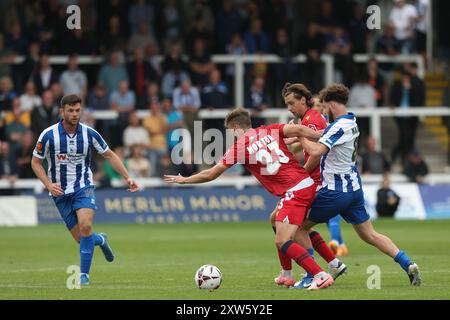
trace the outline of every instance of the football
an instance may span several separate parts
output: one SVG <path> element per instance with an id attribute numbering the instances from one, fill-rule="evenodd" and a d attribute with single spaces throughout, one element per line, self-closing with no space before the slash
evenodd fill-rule
<path id="1" fill-rule="evenodd" d="M 211 291 L 219 288 L 222 282 L 222 275 L 220 270 L 216 266 L 212 265 L 203 265 L 196 271 L 194 279 L 196 284 L 199 289 L 206 289 Z"/>

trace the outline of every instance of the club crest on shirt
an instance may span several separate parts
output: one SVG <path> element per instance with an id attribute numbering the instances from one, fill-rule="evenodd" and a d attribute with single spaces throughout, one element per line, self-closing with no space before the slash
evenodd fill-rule
<path id="1" fill-rule="evenodd" d="M 38 142 L 36 146 L 36 150 L 39 152 L 42 152 L 43 146 L 41 142 Z"/>

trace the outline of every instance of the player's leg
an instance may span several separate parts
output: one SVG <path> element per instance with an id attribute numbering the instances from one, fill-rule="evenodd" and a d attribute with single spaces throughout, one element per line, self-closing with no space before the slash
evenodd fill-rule
<path id="1" fill-rule="evenodd" d="M 89 284 L 89 274 L 92 262 L 94 252 L 95 242 L 92 229 L 93 219 L 94 210 L 90 208 L 79 208 L 76 212 L 78 220 L 78 224 L 80 235 L 80 267 L 81 271 L 80 278 L 80 284 L 85 285 Z"/>
<path id="2" fill-rule="evenodd" d="M 277 247 L 277 252 L 280 263 L 282 269 L 279 274 L 274 280 L 277 285 L 282 285 L 291 286 L 295 283 L 295 279 L 293 278 L 292 271 L 292 262 L 290 257 L 285 254 Z M 275 219 L 278 212 L 277 206 L 270 215 L 270 222 L 273 230 L 276 235 Z"/>
<path id="3" fill-rule="evenodd" d="M 341 215 L 336 215 L 336 216 L 330 219 L 327 224 L 331 237 L 331 242 L 330 240 L 329 246 L 336 256 L 344 256 L 348 254 L 348 250 L 345 243 L 344 242 L 342 237 L 340 223 L 341 219 Z"/>
<path id="4" fill-rule="evenodd" d="M 343 216 L 346 221 L 352 224 L 355 230 L 361 239 L 371 245 L 393 258 L 395 262 L 399 263 L 402 268 L 407 272 L 411 284 L 419 286 L 421 283 L 421 278 L 418 266 L 407 256 L 405 252 L 400 250 L 393 242 L 390 238 L 375 231 L 371 222 L 370 217 L 367 213 L 364 206 L 364 196 L 362 190 L 360 190 L 352 193 L 354 197 L 354 202 L 345 212 Z"/>

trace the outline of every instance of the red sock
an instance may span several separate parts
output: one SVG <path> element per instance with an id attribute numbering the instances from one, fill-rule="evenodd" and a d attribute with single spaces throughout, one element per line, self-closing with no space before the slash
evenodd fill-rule
<path id="1" fill-rule="evenodd" d="M 283 270 L 290 270 L 292 269 L 292 265 L 291 258 L 282 251 L 279 248 L 278 250 L 278 254 L 279 260 Z"/>
<path id="2" fill-rule="evenodd" d="M 314 250 L 328 263 L 337 258 L 335 255 L 324 241 L 320 234 L 318 232 L 314 231 L 309 234 Z"/>
<path id="3" fill-rule="evenodd" d="M 282 246 L 281 250 L 298 264 L 305 270 L 313 275 L 315 275 L 323 271 L 322 269 L 309 254 L 305 249 L 298 244 L 294 243 L 291 239 Z"/>

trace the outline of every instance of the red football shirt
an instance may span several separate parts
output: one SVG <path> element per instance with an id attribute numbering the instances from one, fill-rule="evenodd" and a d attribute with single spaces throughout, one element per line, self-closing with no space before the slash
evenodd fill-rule
<path id="1" fill-rule="evenodd" d="M 275 125 L 263 126 L 249 130 L 241 137 L 227 151 L 223 157 L 221 163 L 229 167 L 237 163 L 241 164 L 255 176 L 260 183 L 272 194 L 278 196 L 282 196 L 286 191 L 295 186 L 304 179 L 309 177 L 308 173 L 300 166 L 284 142 L 283 128 L 285 124 L 273 124 Z"/>
<path id="2" fill-rule="evenodd" d="M 325 129 L 327 127 L 327 123 L 324 117 L 317 111 L 313 109 L 309 109 L 304 115 L 301 124 L 313 129 L 313 130 L 318 131 Z M 314 171 L 310 173 L 311 178 L 317 183 L 321 183 L 320 164 L 314 170 Z M 310 156 L 304 149 L 304 158 L 305 164 Z"/>

